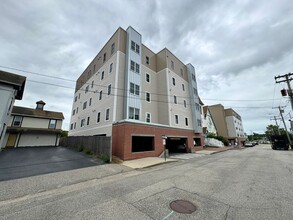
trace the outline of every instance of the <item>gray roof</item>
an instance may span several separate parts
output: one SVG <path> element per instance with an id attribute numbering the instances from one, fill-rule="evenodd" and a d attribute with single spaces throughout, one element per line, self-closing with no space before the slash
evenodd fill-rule
<path id="1" fill-rule="evenodd" d="M 63 113 L 61 112 L 48 111 L 36 109 L 29 108 L 17 106 L 14 106 L 12 110 L 12 115 L 19 115 L 35 117 L 43 118 L 56 119 L 64 119 Z"/>
<path id="2" fill-rule="evenodd" d="M 23 95 L 26 79 L 26 77 L 19 75 L 18 75 L 11 73 L 0 70 L 0 83 L 1 83 L 13 86 L 13 88 L 17 90 L 17 93 L 15 98 L 21 100 Z"/>

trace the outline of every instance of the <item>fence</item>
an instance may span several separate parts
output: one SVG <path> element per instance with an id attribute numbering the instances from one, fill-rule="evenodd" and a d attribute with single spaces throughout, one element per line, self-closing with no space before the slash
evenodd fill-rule
<path id="1" fill-rule="evenodd" d="M 111 163 L 112 154 L 111 139 L 111 137 L 101 136 L 71 136 L 69 137 L 61 138 L 60 141 L 59 146 L 67 147 L 73 149 L 77 151 L 79 151 L 82 149 L 86 149 L 91 150 L 94 154 L 95 155 L 99 157 L 108 157 Z"/>

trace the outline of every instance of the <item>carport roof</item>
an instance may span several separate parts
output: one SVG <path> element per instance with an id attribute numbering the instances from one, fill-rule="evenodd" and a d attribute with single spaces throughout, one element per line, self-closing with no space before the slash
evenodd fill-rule
<path id="1" fill-rule="evenodd" d="M 12 110 L 12 115 L 19 115 L 35 117 L 45 118 L 54 119 L 64 119 L 63 113 L 61 112 L 47 111 L 38 109 L 26 108 L 27 107 L 14 106 Z"/>

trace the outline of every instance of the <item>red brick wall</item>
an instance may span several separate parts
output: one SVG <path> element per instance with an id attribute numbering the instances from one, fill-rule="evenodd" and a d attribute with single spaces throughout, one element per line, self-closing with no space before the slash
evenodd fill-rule
<path id="1" fill-rule="evenodd" d="M 156 157 L 160 155 L 163 151 L 164 147 L 161 136 L 165 135 L 169 137 L 183 137 L 187 138 L 187 147 L 189 151 L 196 149 L 203 149 L 203 138 L 202 134 L 196 134 L 190 130 L 167 128 L 156 126 L 126 122 L 121 122 L 123 123 L 118 123 L 113 125 L 112 132 L 112 154 L 124 160 L 128 160 L 141 158 L 146 157 Z M 145 152 L 136 152 L 132 153 L 132 135 L 145 135 L 154 136 L 154 150 Z M 201 138 L 201 146 L 194 147 L 193 137 Z"/>

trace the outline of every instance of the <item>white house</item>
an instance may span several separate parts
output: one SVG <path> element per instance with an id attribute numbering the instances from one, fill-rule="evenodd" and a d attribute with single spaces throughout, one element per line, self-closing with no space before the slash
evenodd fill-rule
<path id="1" fill-rule="evenodd" d="M 5 147 L 8 148 L 18 147 L 37 146 L 58 146 L 62 126 L 62 122 L 64 118 L 63 113 L 59 112 L 49 111 L 45 111 L 43 108 L 45 104 L 43 101 L 38 101 L 36 109 L 14 106 L 9 121 L 5 138 Z"/>
<path id="2" fill-rule="evenodd" d="M 3 71 L 0 70 L 0 99 L 1 103 L 0 108 L 0 149 L 4 147 L 5 143 L 4 140 L 7 127 L 13 104 L 14 106 L 15 99 L 21 100 L 23 95 L 26 79 L 26 77 L 18 75 Z"/>

